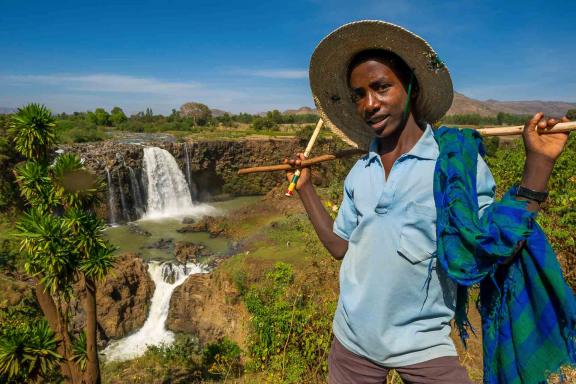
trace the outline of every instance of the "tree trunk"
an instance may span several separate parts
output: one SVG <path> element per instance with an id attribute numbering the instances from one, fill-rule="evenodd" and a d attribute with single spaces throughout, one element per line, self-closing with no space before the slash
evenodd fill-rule
<path id="1" fill-rule="evenodd" d="M 86 316 L 86 323 L 85 330 L 86 336 L 87 362 L 86 369 L 83 376 L 83 383 L 90 384 L 100 384 L 101 382 L 97 346 L 97 323 L 96 300 L 96 286 L 93 280 L 84 277 L 85 288 L 84 305 L 84 309 Z"/>
<path id="2" fill-rule="evenodd" d="M 50 294 L 45 291 L 45 287 L 39 283 L 35 287 L 35 295 L 42 311 L 50 327 L 56 335 L 59 340 L 57 344 L 57 351 L 63 358 L 60 364 L 61 372 L 66 383 L 79 383 L 79 372 L 76 365 L 71 359 L 71 350 L 70 337 L 64 320 L 61 311 L 59 311 L 55 302 Z"/>

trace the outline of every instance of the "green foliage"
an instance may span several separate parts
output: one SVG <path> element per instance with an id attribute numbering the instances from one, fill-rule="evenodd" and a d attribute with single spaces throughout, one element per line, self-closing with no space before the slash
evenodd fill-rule
<path id="1" fill-rule="evenodd" d="M 495 156 L 497 151 L 498 151 L 499 147 L 500 140 L 498 136 L 492 136 L 490 137 L 484 137 L 483 140 L 484 148 L 487 156 Z"/>
<path id="2" fill-rule="evenodd" d="M 56 347 L 57 343 L 54 334 L 48 325 L 46 321 L 40 321 L 33 324 L 26 324 L 22 326 L 3 328 L 0 334 L 0 381 L 18 383 L 34 381 L 42 377 L 46 377 L 52 375 L 53 371 L 61 356 L 56 353 Z"/>
<path id="3" fill-rule="evenodd" d="M 21 193 L 29 207 L 16 226 L 19 248 L 25 259 L 24 269 L 27 274 L 35 278 L 41 289 L 48 293 L 45 304 L 55 306 L 55 311 L 47 311 L 46 315 L 51 324 L 64 324 L 55 328 L 61 342 L 66 343 L 74 336 L 69 334 L 71 327 L 66 304 L 72 296 L 74 282 L 83 281 L 90 287 L 95 280 L 102 280 L 113 264 L 113 248 L 103 236 L 105 225 L 94 213 L 95 205 L 98 201 L 97 194 L 104 186 L 103 182 L 84 169 L 79 156 L 68 154 L 58 157 L 52 165 L 48 165 L 48 158 L 37 155 L 49 153 L 49 139 L 38 140 L 38 130 L 49 131 L 46 119 L 21 118 L 27 113 L 23 113 L 18 123 L 44 121 L 33 126 L 21 125 L 16 131 L 16 142 L 29 149 L 22 153 L 32 157 L 15 169 Z M 20 353 L 15 347 L 22 344 L 21 333 L 14 333 L 6 348 L 10 347 L 10 367 L 19 367 L 35 358 L 34 364 L 39 364 L 42 372 L 50 366 L 51 356 L 47 349 L 31 348 L 27 354 Z M 65 359 L 74 361 L 85 367 L 87 363 L 86 352 L 92 350 L 84 336 L 79 335 L 74 346 L 64 347 Z M 23 330 L 38 336 L 40 341 L 47 341 L 49 335 L 40 329 L 32 328 Z M 43 107 L 31 108 L 33 113 L 51 117 L 50 112 Z M 84 308 L 88 316 L 96 316 L 95 308 Z M 8 374 L 13 376 L 17 368 L 9 368 Z M 86 289 L 85 295 L 94 295 L 93 291 Z M 75 351 L 69 356 L 69 347 Z M 94 360 L 97 365 L 97 355 Z"/>
<path id="4" fill-rule="evenodd" d="M 331 338 L 331 317 L 335 302 L 318 300 L 307 292 L 309 284 L 295 284 L 295 273 L 289 264 L 278 262 L 266 275 L 261 285 L 251 287 L 245 297 L 246 306 L 251 315 L 251 333 L 249 341 L 249 352 L 252 359 L 249 369 L 268 372 L 268 375 L 279 382 L 290 383 L 302 383 L 307 378 L 323 376 L 327 370 L 326 358 Z"/>
<path id="5" fill-rule="evenodd" d="M 568 119 L 572 121 L 576 120 L 576 109 L 571 109 L 567 111 L 565 115 Z"/>
<path id="6" fill-rule="evenodd" d="M 179 334 L 171 345 L 149 346 L 147 350 L 143 356 L 133 360 L 122 362 L 113 362 L 105 364 L 103 368 L 105 382 L 120 382 L 143 383 L 157 382 L 176 383 L 203 383 L 209 380 L 226 381 L 241 374 L 242 370 L 240 359 L 241 351 L 237 344 L 226 338 L 221 339 L 202 348 L 199 343 L 197 338 L 184 334 Z"/>
<path id="7" fill-rule="evenodd" d="M 110 121 L 112 125 L 117 126 L 127 121 L 127 117 L 124 112 L 121 108 L 116 106 L 111 110 Z"/>
<path id="8" fill-rule="evenodd" d="M 20 156 L 16 151 L 13 144 L 14 137 L 11 127 L 11 115 L 0 115 L 0 169 L 5 170 L 0 173 L 0 212 L 4 212 L 18 203 L 17 195 L 18 196 L 14 175 L 11 171 L 10 171 L 19 160 L 20 162 Z"/>
<path id="9" fill-rule="evenodd" d="M 278 126 L 276 122 L 270 118 L 266 117 L 256 117 L 255 119 L 254 117 L 252 124 L 252 128 L 258 131 L 265 130 L 277 130 Z"/>
<path id="10" fill-rule="evenodd" d="M 532 118 L 532 115 L 527 114 L 523 115 L 507 114 L 509 113 L 499 112 L 496 117 L 497 124 L 502 125 L 523 125 Z"/>
<path id="11" fill-rule="evenodd" d="M 314 131 L 315 127 L 312 125 L 307 125 L 299 129 L 296 133 L 296 137 L 300 139 L 302 141 L 308 141 L 312 135 Z"/>
<path id="12" fill-rule="evenodd" d="M 202 364 L 208 375 L 214 378 L 226 379 L 230 377 L 238 377 L 242 372 L 242 365 L 240 359 L 241 351 L 238 345 L 234 342 L 225 337 L 216 342 L 207 345 L 204 349 L 202 359 Z"/>
<path id="13" fill-rule="evenodd" d="M 110 118 L 110 114 L 107 112 L 102 108 L 95 108 L 97 109 L 93 112 L 87 112 L 87 117 L 89 121 L 96 125 L 101 126 L 109 126 L 111 123 Z"/>
<path id="14" fill-rule="evenodd" d="M 65 144 L 103 141 L 107 138 L 106 134 L 94 124 L 87 121 L 58 120 L 56 123 L 56 141 L 59 143 L 67 143 Z"/>
<path id="15" fill-rule="evenodd" d="M 45 211 L 57 204 L 57 199 L 51 185 L 51 180 L 48 174 L 47 167 L 34 161 L 28 161 L 17 166 L 15 170 L 16 174 L 16 179 L 19 185 L 21 195 L 29 205 L 35 207 L 41 211 Z"/>
<path id="16" fill-rule="evenodd" d="M 88 356 L 87 357 L 86 335 L 84 332 L 80 332 L 73 342 L 73 351 L 72 360 L 77 363 L 81 370 L 84 371 L 86 368 Z"/>
<path id="17" fill-rule="evenodd" d="M 15 138 L 15 149 L 26 158 L 43 163 L 48 160 L 48 153 L 54 143 L 55 136 L 54 135 L 55 120 L 50 111 L 43 105 L 32 103 L 24 107 L 18 109 L 17 113 L 12 116 L 12 122 L 11 126 L 12 132 Z"/>

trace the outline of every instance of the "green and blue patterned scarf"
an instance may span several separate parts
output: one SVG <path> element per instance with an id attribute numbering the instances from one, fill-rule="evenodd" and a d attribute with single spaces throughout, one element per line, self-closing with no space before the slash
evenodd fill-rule
<path id="1" fill-rule="evenodd" d="M 561 269 L 555 255 L 542 230 L 535 220 L 535 213 L 526 209 L 526 201 L 516 200 L 514 187 L 499 201 L 490 205 L 479 219 L 476 186 L 477 157 L 484 154 L 481 137 L 476 131 L 453 129 L 443 127 L 434 132 L 440 151 L 434 177 L 434 195 L 437 212 L 437 247 L 438 261 L 451 278 L 460 285 L 455 318 L 462 340 L 468 338 L 467 302 L 466 287 L 480 282 L 479 310 L 482 318 L 484 366 L 484 384 L 542 383 L 550 373 L 558 372 L 561 365 L 576 365 L 576 300 L 574 294 L 563 278 Z M 519 253 L 509 265 L 501 264 L 516 252 L 521 243 Z"/>

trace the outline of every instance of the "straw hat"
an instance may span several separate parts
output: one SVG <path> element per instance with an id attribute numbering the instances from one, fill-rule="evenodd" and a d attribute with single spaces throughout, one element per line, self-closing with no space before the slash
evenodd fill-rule
<path id="1" fill-rule="evenodd" d="M 374 136 L 368 125 L 357 115 L 355 105 L 351 99 L 347 76 L 349 64 L 355 55 L 366 50 L 379 49 L 391 51 L 401 57 L 412 70 L 419 84 L 419 92 L 415 106 L 415 112 L 419 119 L 431 123 L 436 122 L 447 112 L 451 105 L 453 97 L 453 88 L 449 72 L 445 65 L 427 42 L 412 32 L 393 24 L 376 20 L 365 20 L 347 24 L 335 30 L 322 40 L 316 48 L 312 56 L 309 69 L 310 84 L 315 104 L 324 123 L 335 133 L 352 146 L 367 150 L 370 142 Z"/>

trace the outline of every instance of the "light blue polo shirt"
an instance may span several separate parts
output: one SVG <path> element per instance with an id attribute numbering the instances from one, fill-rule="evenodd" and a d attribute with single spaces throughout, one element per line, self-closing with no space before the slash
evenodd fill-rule
<path id="1" fill-rule="evenodd" d="M 357 161 L 345 180 L 343 201 L 333 227 L 335 233 L 350 243 L 340 269 L 340 296 L 333 323 L 334 334 L 344 347 L 350 351 L 387 367 L 397 367 L 410 365 L 440 357 L 458 355 L 449 334 L 456 303 L 456 286 L 436 263 L 436 210 L 433 195 L 433 176 L 439 150 L 429 124 L 420 139 L 411 150 L 397 159 L 386 180 L 380 157 L 377 152 L 377 142 L 373 141 L 369 153 Z M 484 160 L 479 157 L 477 172 L 477 188 L 480 211 L 493 202 L 495 182 Z M 429 267 L 433 271 L 429 280 Z"/>

